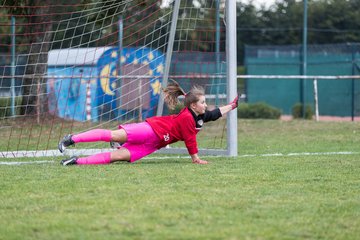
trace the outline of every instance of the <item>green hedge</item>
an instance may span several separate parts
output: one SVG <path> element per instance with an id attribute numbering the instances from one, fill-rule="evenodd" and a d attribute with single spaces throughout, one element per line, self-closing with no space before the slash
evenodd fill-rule
<path id="1" fill-rule="evenodd" d="M 306 105 L 305 108 L 305 117 L 303 117 L 303 105 L 302 103 L 298 103 L 294 105 L 292 109 L 292 117 L 295 119 L 303 118 L 308 119 L 312 119 L 314 114 L 313 111 L 312 107 L 310 105 Z"/>
<path id="2" fill-rule="evenodd" d="M 279 119 L 281 116 L 281 110 L 262 102 L 258 102 L 260 103 L 247 104 L 249 103 L 241 103 L 238 108 L 238 118 L 255 119 Z"/>
<path id="3" fill-rule="evenodd" d="M 281 110 L 280 110 L 260 101 L 259 103 L 250 104 L 244 103 L 240 103 L 238 109 L 238 118 L 259 119 L 257 118 L 264 119 L 279 119 L 281 116 Z M 180 112 L 180 110 L 185 106 L 181 103 L 179 103 L 175 108 L 174 110 L 170 110 L 169 113 L 172 114 L 176 114 Z"/>

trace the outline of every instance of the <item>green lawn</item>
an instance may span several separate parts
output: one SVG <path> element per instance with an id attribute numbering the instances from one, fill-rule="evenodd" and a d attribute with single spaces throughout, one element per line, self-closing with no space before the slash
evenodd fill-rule
<path id="1" fill-rule="evenodd" d="M 164 158 L 157 154 L 158 159 L 145 159 L 134 164 L 123 163 L 101 166 L 77 166 L 63 167 L 58 164 L 58 159 L 0 159 L 0 161 L 19 161 L 54 160 L 54 163 L 16 165 L 0 165 L 0 239 L 358 239 L 360 235 L 360 123 L 352 122 L 335 123 L 306 121 L 241 120 L 238 127 L 239 139 L 239 157 L 235 158 L 203 157 L 212 163 L 208 165 L 192 165 L 189 158 Z M 210 129 L 199 136 L 202 146 L 208 142 L 212 131 Z M 307 155 L 303 153 L 330 153 L 329 155 Z M 281 153 L 285 156 L 265 156 L 265 154 Z M 351 152 L 351 154 L 336 154 L 336 152 Z M 290 153 L 299 153 L 300 155 L 284 155 Z M 209 128 L 217 127 L 210 124 Z"/>

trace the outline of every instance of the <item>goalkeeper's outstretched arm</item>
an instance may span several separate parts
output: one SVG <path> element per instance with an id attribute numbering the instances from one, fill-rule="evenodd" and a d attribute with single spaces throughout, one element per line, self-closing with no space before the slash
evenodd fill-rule
<path id="1" fill-rule="evenodd" d="M 237 96 L 233 101 L 226 105 L 221 107 L 219 107 L 221 114 L 223 115 L 234 109 L 238 107 L 238 97 L 240 96 Z"/>

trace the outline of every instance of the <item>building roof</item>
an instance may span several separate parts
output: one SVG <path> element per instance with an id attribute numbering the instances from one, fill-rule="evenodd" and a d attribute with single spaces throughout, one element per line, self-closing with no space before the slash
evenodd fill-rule
<path id="1" fill-rule="evenodd" d="M 62 65 L 60 66 L 77 65 L 96 65 L 98 60 L 106 50 L 113 48 L 111 47 L 94 47 L 92 48 L 75 48 L 61 49 L 57 49 L 49 51 L 48 56 L 48 66 L 57 66 Z"/>

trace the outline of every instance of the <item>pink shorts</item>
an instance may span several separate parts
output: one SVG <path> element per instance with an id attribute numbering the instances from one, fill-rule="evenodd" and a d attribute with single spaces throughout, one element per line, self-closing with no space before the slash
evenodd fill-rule
<path id="1" fill-rule="evenodd" d="M 134 123 L 122 125 L 119 125 L 119 129 L 124 129 L 127 134 L 127 141 L 121 146 L 129 150 L 130 154 L 130 162 L 134 162 L 158 150 L 157 146 L 159 146 L 160 140 L 151 127 L 147 122 L 143 122 L 139 123 Z"/>

